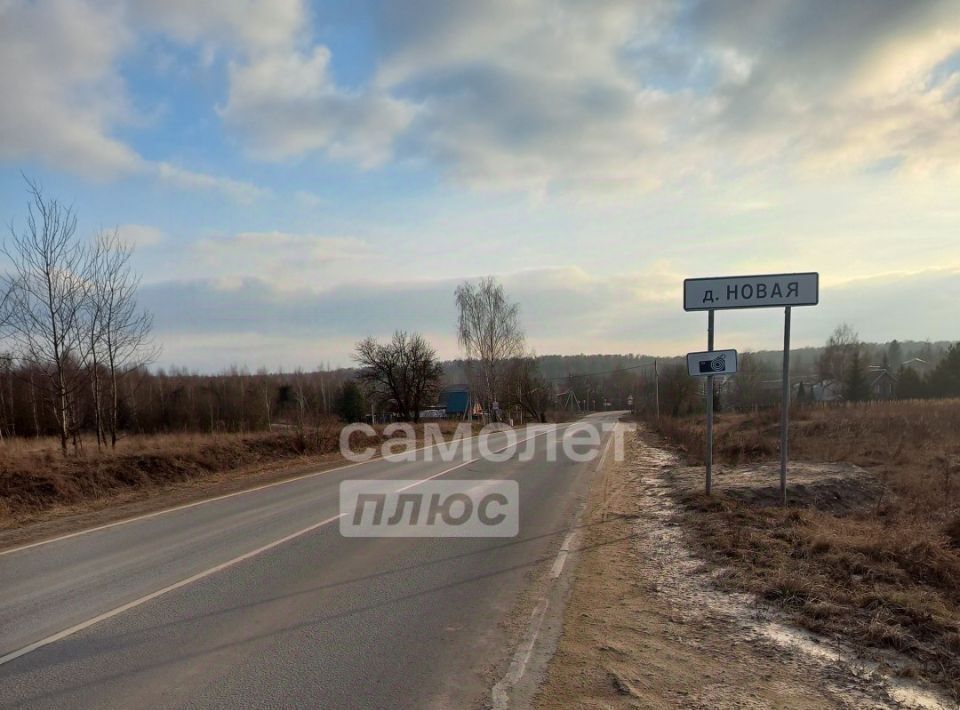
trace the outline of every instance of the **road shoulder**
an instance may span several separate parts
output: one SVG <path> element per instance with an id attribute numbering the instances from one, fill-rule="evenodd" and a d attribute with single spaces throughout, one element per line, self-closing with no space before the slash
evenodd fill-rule
<path id="1" fill-rule="evenodd" d="M 627 441 L 625 461 L 608 466 L 595 481 L 588 502 L 570 598 L 564 610 L 562 635 L 534 705 L 544 707 L 836 708 L 853 707 L 901 707 L 881 680 L 840 663 L 828 649 L 819 649 L 816 642 L 782 644 L 775 637 L 777 632 L 797 641 L 788 628 L 762 618 L 765 611 L 747 596 L 718 592 L 702 562 L 690 551 L 662 473 L 677 463 L 670 454 L 632 436 Z"/>

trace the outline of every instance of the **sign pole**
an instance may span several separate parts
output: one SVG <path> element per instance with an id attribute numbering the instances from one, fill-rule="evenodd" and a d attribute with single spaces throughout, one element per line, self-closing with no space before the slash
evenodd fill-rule
<path id="1" fill-rule="evenodd" d="M 787 306 L 785 310 L 783 356 L 782 391 L 780 470 L 780 490 L 782 507 L 787 505 L 787 492 L 786 487 L 788 455 L 788 433 L 790 400 L 791 396 L 789 375 L 790 361 L 791 308 L 791 307 Z"/>
<path id="2" fill-rule="evenodd" d="M 706 377 L 707 390 L 706 397 L 706 449 L 705 453 L 706 471 L 705 491 L 707 496 L 711 495 L 712 481 L 712 458 L 714 405 L 713 386 L 713 375 Z M 714 329 L 715 311 L 711 308 L 708 312 L 708 351 L 714 351 Z"/>

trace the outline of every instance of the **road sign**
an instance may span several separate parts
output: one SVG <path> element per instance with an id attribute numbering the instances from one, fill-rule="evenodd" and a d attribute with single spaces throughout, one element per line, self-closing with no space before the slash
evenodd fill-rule
<path id="1" fill-rule="evenodd" d="M 819 298 L 818 288 L 819 276 L 816 272 L 709 278 L 690 278 L 684 280 L 684 310 L 689 311 L 817 305 Z"/>
<path id="2" fill-rule="evenodd" d="M 715 310 L 774 307 L 784 307 L 784 335 L 781 406 L 780 489 L 782 506 L 787 504 L 786 482 L 788 459 L 788 436 L 790 393 L 790 335 L 792 306 L 817 306 L 819 299 L 819 274 L 814 272 L 784 274 L 684 279 L 684 310 L 689 311 L 708 311 L 707 352 L 688 354 L 688 370 L 692 376 L 707 376 L 706 417 L 706 449 L 705 453 L 706 493 L 711 494 L 714 405 L 713 377 L 717 374 L 730 374 L 726 362 L 707 357 L 724 351 L 714 351 Z M 736 371 L 736 351 L 727 351 L 734 354 L 732 372 Z M 712 372 L 704 370 L 719 368 Z"/>
<path id="3" fill-rule="evenodd" d="M 719 350 L 717 351 L 710 351 L 687 353 L 688 372 L 692 376 L 700 376 L 704 377 L 711 376 L 729 375 L 737 372 L 737 350 Z"/>

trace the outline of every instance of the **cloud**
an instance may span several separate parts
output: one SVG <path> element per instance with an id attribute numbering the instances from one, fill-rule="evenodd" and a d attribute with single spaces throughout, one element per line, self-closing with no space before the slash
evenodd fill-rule
<path id="1" fill-rule="evenodd" d="M 319 195 L 313 192 L 306 190 L 297 190 L 294 196 L 298 203 L 303 206 L 309 208 L 316 208 L 327 204 L 327 201 Z"/>
<path id="2" fill-rule="evenodd" d="M 154 28 L 184 43 L 206 45 L 215 44 L 235 46 L 251 51 L 287 46 L 303 32 L 308 20 L 306 8 L 301 0 L 233 0 L 226 2 L 219 0 L 132 0 L 130 7 L 140 24 Z"/>
<path id="3" fill-rule="evenodd" d="M 379 284 L 357 281 L 326 289 L 285 289 L 258 278 L 244 278 L 226 285 L 212 280 L 155 283 L 143 286 L 141 302 L 153 311 L 165 361 L 216 370 L 224 366 L 225 351 L 214 343 L 244 343 L 230 362 L 308 367 L 322 361 L 348 366 L 353 343 L 367 335 L 385 337 L 398 328 L 423 332 L 445 357 L 457 357 L 453 292 L 459 278 Z M 682 312 L 681 277 L 660 263 L 648 271 L 605 277 L 574 268 L 541 269 L 502 275 L 508 293 L 519 302 L 529 346 L 541 354 L 592 352 L 642 352 L 667 356 L 703 348 L 705 337 L 705 315 Z M 942 339 L 956 336 L 952 329 L 956 293 L 960 292 L 959 266 L 822 286 L 820 306 L 794 310 L 794 342 L 797 347 L 821 344 L 840 321 L 851 322 L 868 341 Z M 726 311 L 717 315 L 717 344 L 742 349 L 777 349 L 782 341 L 782 313 L 774 308 L 749 311 Z M 190 350 L 189 361 L 180 343 L 209 344 L 210 350 Z"/>
<path id="4" fill-rule="evenodd" d="M 312 234 L 298 234 L 274 231 L 270 232 L 247 232 L 229 236 L 202 238 L 190 247 L 191 268 L 184 268 L 185 272 L 197 271 L 215 276 L 221 284 L 235 284 L 249 278 L 258 278 L 274 284 L 282 290 L 303 288 L 317 290 L 328 286 L 328 280 L 352 265 L 364 270 L 379 257 L 367 243 L 354 237 L 335 237 Z"/>
<path id="5" fill-rule="evenodd" d="M 189 190 L 217 191 L 239 202 L 247 203 L 270 194 L 267 190 L 247 182 L 232 179 L 183 169 L 165 162 L 160 162 L 152 166 L 153 172 L 163 181 L 176 187 Z"/>
<path id="6" fill-rule="evenodd" d="M 953 21 L 958 6 L 952 0 L 920 2 L 908 6 L 898 2 L 851 2 L 838 5 L 824 0 L 798 6 L 787 4 L 764 6 L 745 1 L 719 4 L 699 2 L 683 20 L 689 24 L 692 44 L 737 51 L 752 58 L 752 70 L 742 82 L 718 86 L 716 96 L 721 108 L 716 117 L 715 131 L 743 150 L 746 163 L 768 163 L 779 156 L 814 174 L 863 170 L 884 162 L 902 173 L 925 174 L 944 172 L 956 176 L 956 159 L 960 151 L 960 138 L 953 128 L 960 114 L 957 67 L 935 80 L 938 67 L 960 49 L 960 30 Z"/>
<path id="7" fill-rule="evenodd" d="M 335 85 L 329 73 L 330 51 L 320 45 L 305 55 L 295 50 L 270 52 L 230 65 L 230 97 L 220 113 L 227 125 L 244 136 L 253 155 L 270 160 L 280 160 L 315 151 L 324 151 L 333 158 L 353 161 L 364 167 L 373 167 L 390 158 L 394 139 L 411 121 L 415 109 L 407 103 L 375 91 L 357 92 L 342 90 Z"/>
<path id="8" fill-rule="evenodd" d="M 33 2 L 26 0 L 5 0 L 0 6 L 0 94 L 0 160 L 20 160 L 36 157 L 49 165 L 101 178 L 139 170 L 141 158 L 125 144 L 109 135 L 111 126 L 130 115 L 121 80 L 115 66 L 117 59 L 133 39 L 118 11 L 72 0 Z"/>
<path id="9" fill-rule="evenodd" d="M 600 3 L 486 3 L 422 1 L 389 14 L 392 45 L 379 73 L 379 84 L 426 107 L 402 143 L 412 152 L 423 154 L 472 184 L 608 190 L 621 186 L 631 191 L 694 179 L 706 183 L 733 174 L 761 171 L 800 176 L 858 172 L 883 163 L 906 175 L 959 174 L 960 71 L 944 69 L 944 62 L 960 50 L 956 2 L 893 2 L 807 3 L 707 2 L 642 4 L 612 0 Z"/>
<path id="10" fill-rule="evenodd" d="M 196 50 L 201 65 L 226 68 L 223 103 L 217 108 L 223 125 L 254 158 L 287 162 L 315 154 L 371 169 L 396 160 L 437 169 L 464 184 L 536 193 L 606 194 L 713 184 L 748 177 L 779 181 L 877 173 L 924 179 L 960 179 L 960 31 L 955 21 L 957 0 L 812 2 L 704 1 L 554 0 L 413 0 L 379 5 L 366 52 L 374 53 L 374 76 L 346 87 L 336 81 L 336 62 L 352 61 L 315 40 L 328 9 L 309 10 L 302 0 L 218 2 L 214 0 L 5 0 L 0 6 L 0 63 L 0 92 L 13 99 L 0 104 L 1 159 L 39 158 L 55 167 L 102 178 L 147 171 L 187 188 L 213 187 L 246 201 L 257 188 L 228 179 L 191 174 L 162 160 L 150 163 L 117 136 L 117 128 L 136 118 L 124 88 L 123 63 L 129 52 L 153 35 Z M 369 7 L 345 7 L 337 22 L 367 24 Z"/>
<path id="11" fill-rule="evenodd" d="M 0 92 L 4 99 L 0 104 L 0 160 L 20 161 L 37 157 L 51 167 L 103 180 L 139 174 L 152 175 L 167 183 L 185 189 L 217 190 L 239 201 L 249 201 L 265 193 L 262 189 L 241 181 L 191 171 L 163 161 L 147 161 L 130 146 L 112 135 L 117 127 L 140 119 L 128 100 L 120 67 L 125 53 L 135 45 L 141 27 L 132 27 L 124 3 L 77 0 L 6 0 L 0 3 Z M 190 36 L 189 27 L 213 32 L 227 7 L 220 3 L 142 2 L 135 7 L 173 33 Z M 255 46 L 270 45 L 272 36 L 290 33 L 270 30 L 269 25 L 256 23 L 274 4 L 246 2 L 250 12 L 235 19 L 249 30 L 234 29 L 239 37 Z M 194 17 L 193 25 L 185 20 Z"/>
<path id="12" fill-rule="evenodd" d="M 152 226 L 136 224 L 123 224 L 116 229 L 124 242 L 137 248 L 152 247 L 162 243 L 168 238 L 162 230 Z"/>

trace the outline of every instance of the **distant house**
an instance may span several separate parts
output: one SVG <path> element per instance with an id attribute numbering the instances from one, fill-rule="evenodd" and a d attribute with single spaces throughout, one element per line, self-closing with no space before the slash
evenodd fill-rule
<path id="1" fill-rule="evenodd" d="M 808 392 L 808 396 L 812 401 L 825 402 L 841 401 L 843 398 L 843 386 L 841 382 L 834 380 L 825 380 L 820 382 L 810 385 Z"/>
<path id="2" fill-rule="evenodd" d="M 446 416 L 451 417 L 463 417 L 468 413 L 470 405 L 470 395 L 469 386 L 465 384 L 453 384 L 442 389 L 439 395 L 439 407 L 445 410 Z"/>
<path id="3" fill-rule="evenodd" d="M 897 383 L 897 379 L 885 369 L 881 368 L 870 368 L 867 373 L 867 378 L 872 399 L 893 399 L 896 395 Z"/>
<path id="4" fill-rule="evenodd" d="M 901 367 L 915 371 L 917 374 L 924 375 L 929 368 L 929 363 L 925 360 L 916 357 L 902 363 Z"/>
<path id="5" fill-rule="evenodd" d="M 886 370 L 878 367 L 870 367 L 865 374 L 871 399 L 892 399 L 896 397 L 897 379 Z M 809 401 L 824 402 L 835 402 L 844 400 L 844 383 L 838 380 L 824 380 L 805 387 L 805 396 Z M 797 392 L 796 385 L 794 391 L 795 397 Z"/>

